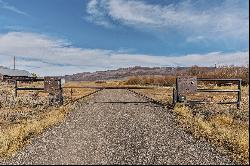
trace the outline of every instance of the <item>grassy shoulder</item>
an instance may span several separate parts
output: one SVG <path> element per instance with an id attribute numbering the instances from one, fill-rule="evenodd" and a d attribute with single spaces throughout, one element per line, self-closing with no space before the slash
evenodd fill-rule
<path id="1" fill-rule="evenodd" d="M 208 118 L 198 114 L 194 115 L 191 109 L 183 105 L 175 105 L 174 112 L 178 115 L 178 119 L 181 125 L 187 130 L 192 133 L 195 137 L 200 138 L 200 137 L 204 138 L 208 140 L 214 144 L 217 145 L 225 150 L 225 152 L 229 154 L 237 161 L 239 161 L 244 164 L 249 164 L 249 124 L 247 121 L 243 121 L 236 118 L 229 114 L 216 114 Z"/>
<path id="2" fill-rule="evenodd" d="M 63 121 L 64 118 L 69 110 L 68 108 L 51 108 L 46 112 L 30 119 L 23 120 L 17 123 L 13 123 L 8 125 L 3 128 L 0 129 L 0 156 L 1 158 L 5 158 L 9 157 L 22 147 L 29 142 L 30 138 L 34 136 L 35 135 L 40 134 L 46 129 L 58 123 Z"/>

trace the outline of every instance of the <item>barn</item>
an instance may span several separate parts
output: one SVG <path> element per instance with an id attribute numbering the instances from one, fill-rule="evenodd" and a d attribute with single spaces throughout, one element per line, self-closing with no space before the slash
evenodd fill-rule
<path id="1" fill-rule="evenodd" d="M 0 68 L 0 81 L 4 81 L 20 78 L 25 78 L 32 77 L 32 74 L 27 71 L 23 70 L 12 69 L 6 68 Z"/>

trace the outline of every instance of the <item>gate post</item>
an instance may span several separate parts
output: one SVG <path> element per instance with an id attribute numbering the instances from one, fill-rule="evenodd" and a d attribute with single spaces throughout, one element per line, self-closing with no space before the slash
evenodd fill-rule
<path id="1" fill-rule="evenodd" d="M 177 101 L 177 95 L 175 87 L 173 87 L 173 94 L 172 99 L 173 97 L 172 104 L 174 107 Z"/>
<path id="2" fill-rule="evenodd" d="M 61 83 L 61 79 L 56 77 L 44 77 L 44 88 L 45 92 L 49 93 L 49 105 L 63 105 L 63 97 Z"/>
<path id="3" fill-rule="evenodd" d="M 241 78 L 238 82 L 238 90 L 239 90 L 237 94 L 238 95 L 237 104 L 237 109 L 241 108 L 240 107 L 241 97 L 241 87 L 242 81 Z"/>
<path id="4" fill-rule="evenodd" d="M 176 101 L 179 102 L 185 102 L 186 99 L 186 95 L 189 94 L 195 93 L 197 90 L 197 77 L 185 76 L 180 76 L 176 78 Z"/>
<path id="5" fill-rule="evenodd" d="M 14 81 L 15 85 L 15 97 L 17 97 L 17 80 Z"/>

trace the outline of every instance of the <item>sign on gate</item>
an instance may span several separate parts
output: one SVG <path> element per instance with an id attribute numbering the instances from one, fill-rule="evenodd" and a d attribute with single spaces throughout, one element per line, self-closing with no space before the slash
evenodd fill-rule
<path id="1" fill-rule="evenodd" d="M 45 92 L 46 92 L 50 94 L 55 94 L 59 92 L 57 91 L 61 91 L 61 84 L 60 79 L 59 79 L 56 77 L 44 77 L 44 88 Z"/>
<path id="2" fill-rule="evenodd" d="M 177 77 L 177 82 L 176 80 L 177 85 L 177 89 L 178 95 L 185 95 L 189 94 L 194 93 L 197 91 L 197 77 L 183 76 L 185 77 L 181 76 L 183 77 Z"/>

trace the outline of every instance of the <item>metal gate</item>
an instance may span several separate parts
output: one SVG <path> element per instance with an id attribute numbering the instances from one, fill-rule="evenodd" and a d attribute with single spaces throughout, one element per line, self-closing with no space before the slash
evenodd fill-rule
<path id="1" fill-rule="evenodd" d="M 219 79 L 203 78 L 199 78 L 190 76 L 186 76 L 184 77 L 177 77 L 176 80 L 176 86 L 173 91 L 173 105 L 174 105 L 179 102 L 183 102 L 187 101 L 186 97 L 189 94 L 194 94 L 200 92 L 211 92 L 209 93 L 217 92 L 221 93 L 230 92 L 237 93 L 237 97 L 236 101 L 230 102 L 220 102 L 216 104 L 237 104 L 237 108 L 240 108 L 241 96 L 241 84 L 242 80 L 240 79 Z M 237 89 L 234 90 L 230 89 L 199 89 L 197 85 L 198 85 L 198 82 L 232 82 L 230 83 L 236 82 L 237 84 Z M 188 101 L 190 103 L 201 104 L 207 102 L 201 101 Z"/>

